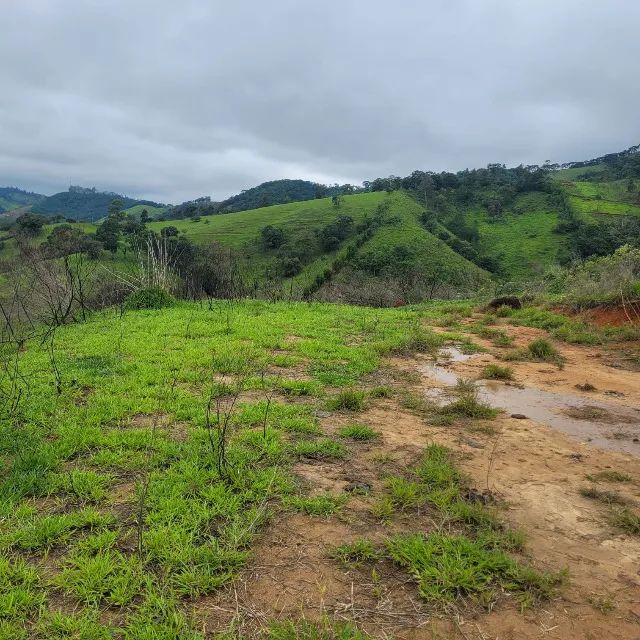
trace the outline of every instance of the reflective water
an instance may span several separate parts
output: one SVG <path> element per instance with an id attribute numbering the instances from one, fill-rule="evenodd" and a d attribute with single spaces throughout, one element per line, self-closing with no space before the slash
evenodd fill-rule
<path id="1" fill-rule="evenodd" d="M 640 455 L 640 411 L 574 394 L 552 392 L 533 387 L 524 387 L 497 381 L 479 381 L 477 385 L 479 398 L 494 407 L 500 408 L 511 414 L 516 413 L 523 414 L 532 420 L 546 425 L 590 444 L 604 448 L 633 454 Z M 447 386 L 455 385 L 459 376 L 448 366 L 453 362 L 459 362 L 471 359 L 473 355 L 465 354 L 455 347 L 448 347 L 441 350 L 439 361 L 424 365 L 420 369 L 423 374 Z M 568 408 L 596 407 L 606 413 L 606 421 L 588 420 L 572 417 L 564 413 Z M 426 393 L 432 397 L 443 396 L 443 389 L 430 389 Z"/>

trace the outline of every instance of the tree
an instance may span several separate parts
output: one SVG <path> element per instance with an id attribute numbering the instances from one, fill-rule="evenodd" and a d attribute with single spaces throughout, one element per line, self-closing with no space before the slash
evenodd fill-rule
<path id="1" fill-rule="evenodd" d="M 116 215 L 108 217 L 104 222 L 97 227 L 96 234 L 96 239 L 101 242 L 106 250 L 116 253 L 118 248 L 118 243 L 121 233 L 120 224 Z"/>
<path id="2" fill-rule="evenodd" d="M 341 207 L 343 201 L 343 197 L 339 194 L 334 194 L 332 197 L 332 203 L 335 208 L 338 209 Z"/>
<path id="3" fill-rule="evenodd" d="M 271 225 L 267 225 L 261 229 L 261 237 L 263 246 L 268 249 L 273 249 L 281 247 L 285 243 L 286 239 L 284 232 L 282 230 Z"/>
<path id="4" fill-rule="evenodd" d="M 24 236 L 33 237 L 37 236 L 46 222 L 47 222 L 47 218 L 43 216 L 31 213 L 25 213 L 18 217 L 16 220 L 17 229 L 19 234 Z"/>
<path id="5" fill-rule="evenodd" d="M 124 203 L 120 198 L 114 198 L 111 202 L 108 209 L 108 217 L 114 217 L 119 221 L 123 221 L 126 217 L 127 214 L 123 211 Z"/>
<path id="6" fill-rule="evenodd" d="M 163 227 L 160 232 L 162 237 L 175 237 L 179 235 L 179 231 L 176 226 L 168 225 L 170 226 Z"/>
<path id="7" fill-rule="evenodd" d="M 151 219 L 148 212 L 146 208 L 141 211 L 140 216 L 140 221 L 143 225 L 144 224 L 148 223 Z"/>

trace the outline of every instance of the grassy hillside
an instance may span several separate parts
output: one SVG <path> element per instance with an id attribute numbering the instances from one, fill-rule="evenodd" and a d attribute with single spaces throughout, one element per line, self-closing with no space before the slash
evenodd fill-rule
<path id="1" fill-rule="evenodd" d="M 478 224 L 481 250 L 498 261 L 507 277 L 518 280 L 542 271 L 555 262 L 558 250 L 564 239 L 553 231 L 559 222 L 558 214 L 550 203 L 546 194 L 534 193 L 518 196 L 514 205 L 498 220 L 492 219 L 484 210 L 477 208 L 468 212 L 469 219 Z"/>
<path id="2" fill-rule="evenodd" d="M 139 217 L 143 210 L 147 211 L 150 217 L 154 217 L 162 214 L 167 208 L 160 206 L 155 206 L 143 204 L 138 204 L 123 210 L 126 214 Z"/>
<path id="3" fill-rule="evenodd" d="M 230 247 L 241 248 L 255 241 L 263 227 L 270 224 L 284 229 L 301 233 L 314 230 L 323 223 L 330 223 L 338 214 L 352 216 L 355 221 L 360 221 L 367 213 L 371 214 L 377 205 L 384 201 L 385 193 L 367 193 L 344 197 L 343 205 L 338 210 L 333 206 L 330 198 L 326 198 L 271 206 L 228 214 L 204 217 L 196 222 L 189 220 L 174 220 L 148 224 L 149 228 L 157 231 L 166 226 L 174 226 L 195 242 L 202 243 L 215 241 Z"/>
<path id="4" fill-rule="evenodd" d="M 12 187 L 0 187 L 0 212 L 7 212 L 33 205 L 43 200 L 45 196 L 35 193 Z"/>

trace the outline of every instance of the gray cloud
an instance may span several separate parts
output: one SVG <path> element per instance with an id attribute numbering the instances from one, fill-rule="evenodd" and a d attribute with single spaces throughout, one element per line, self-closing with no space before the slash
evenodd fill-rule
<path id="1" fill-rule="evenodd" d="M 425 1 L 336 0 L 314 3 L 286 0 L 221 2 L 217 0 L 35 0 L 8 2 L 2 5 L 3 33 L 0 52 L 0 185 L 11 184 L 51 193 L 77 183 L 173 202 L 208 194 L 218 199 L 268 179 L 299 177 L 328 182 L 358 181 L 392 173 L 403 175 L 416 168 L 454 170 L 497 162 L 511 164 L 584 159 L 640 142 L 638 63 L 640 59 L 640 4 L 632 0 L 540 0 L 534 3 L 505 0 L 439 0 Z"/>

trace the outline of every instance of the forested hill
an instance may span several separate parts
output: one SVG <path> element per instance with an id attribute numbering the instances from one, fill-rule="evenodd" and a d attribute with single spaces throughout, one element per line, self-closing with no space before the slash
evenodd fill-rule
<path id="1" fill-rule="evenodd" d="M 33 205 L 43 200 L 46 196 L 13 187 L 0 187 L 0 213 L 10 212 L 14 210 Z"/>
<path id="2" fill-rule="evenodd" d="M 221 210 L 231 212 L 258 208 L 278 204 L 309 200 L 333 195 L 337 193 L 353 193 L 356 189 L 348 185 L 340 185 L 329 186 L 304 180 L 283 179 L 263 183 L 255 187 L 243 191 L 239 194 L 231 197 L 221 203 Z"/>
<path id="3" fill-rule="evenodd" d="M 60 215 L 68 218 L 78 220 L 97 220 L 106 216 L 112 201 L 118 198 L 122 203 L 122 208 L 128 209 L 137 205 L 146 205 L 152 207 L 162 207 L 158 203 L 144 200 L 139 200 L 111 192 L 101 192 L 93 188 L 87 188 L 72 186 L 68 191 L 58 193 L 40 200 L 32 206 L 32 212 L 50 216 Z"/>
<path id="4" fill-rule="evenodd" d="M 182 219 L 191 217 L 230 213 L 266 207 L 274 205 L 311 200 L 341 194 L 351 194 L 363 191 L 363 188 L 347 184 L 330 186 L 301 179 L 283 179 L 266 182 L 243 191 L 220 202 L 213 201 L 208 197 L 203 197 L 168 208 L 163 217 L 170 219 Z"/>

